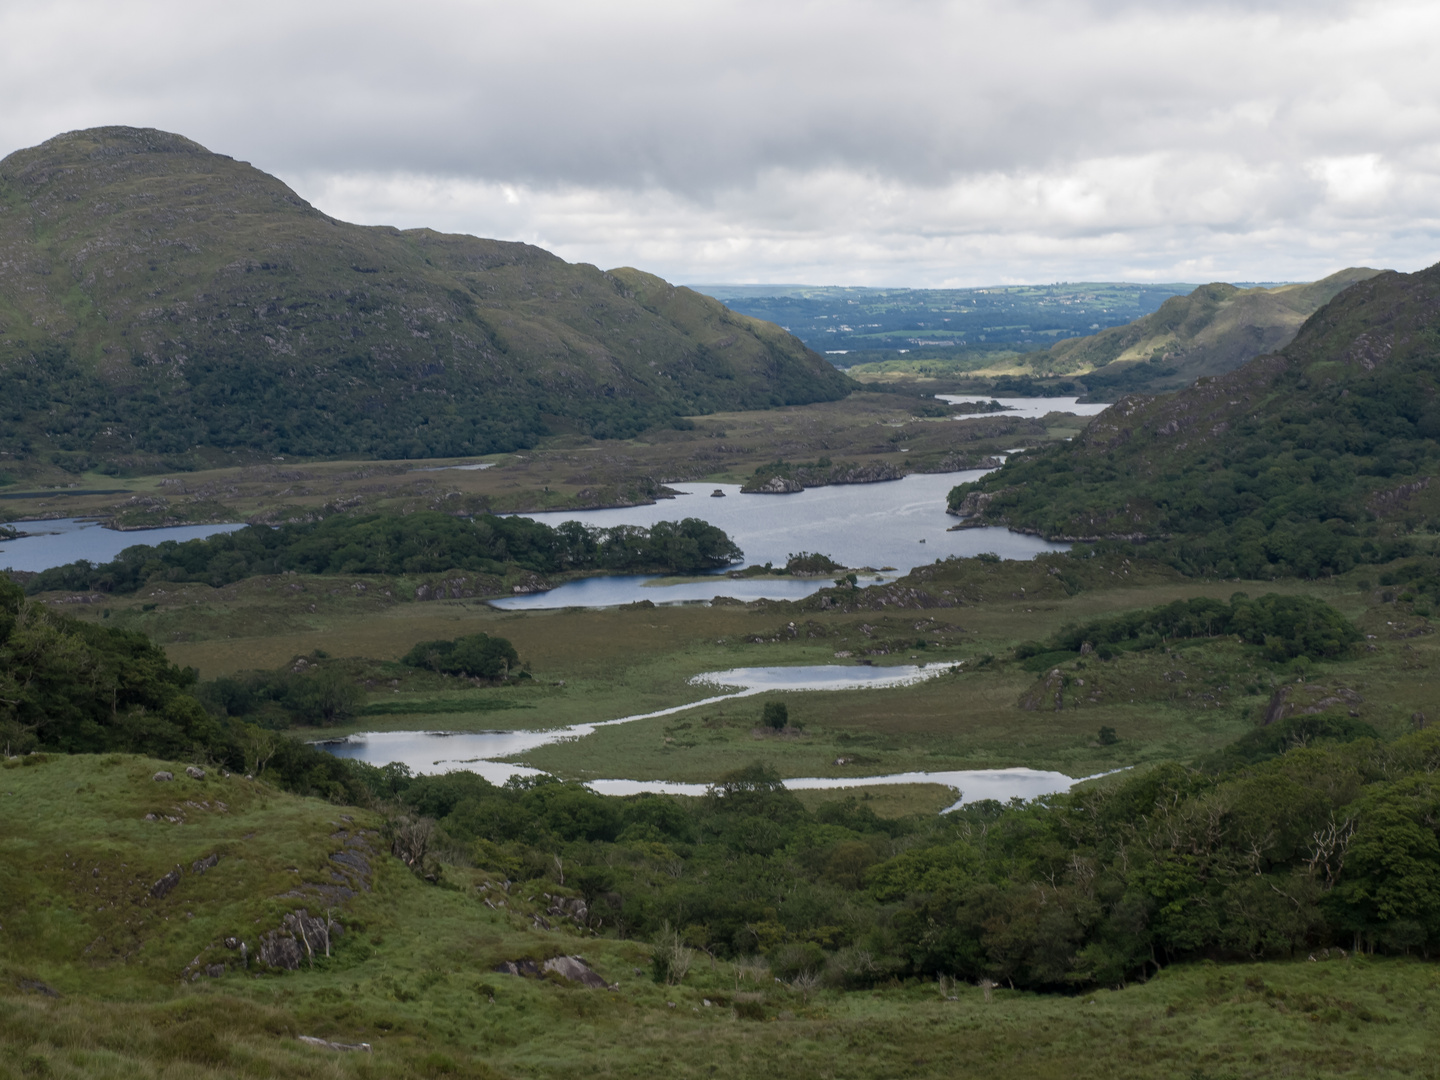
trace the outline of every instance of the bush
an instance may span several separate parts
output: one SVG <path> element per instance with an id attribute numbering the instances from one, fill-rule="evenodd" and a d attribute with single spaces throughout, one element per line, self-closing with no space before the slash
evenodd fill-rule
<path id="1" fill-rule="evenodd" d="M 518 655 L 510 640 L 479 633 L 448 641 L 431 641 L 418 643 L 400 661 L 407 666 L 428 669 L 439 673 L 494 680 L 503 679 L 520 666 Z"/>
<path id="2" fill-rule="evenodd" d="M 200 685 L 195 695 L 212 715 L 223 717 L 248 717 L 266 727 L 281 728 L 297 724 L 331 723 L 351 716 L 364 698 L 364 692 L 338 667 L 300 657 L 291 666 L 269 671 L 252 671 L 218 678 Z"/>
<path id="3" fill-rule="evenodd" d="M 785 703 L 776 701 L 766 702 L 762 710 L 761 719 L 762 725 L 775 730 L 782 730 L 789 724 L 788 709 Z"/>
<path id="4" fill-rule="evenodd" d="M 1062 629 L 1049 643 L 1025 642 L 1014 650 L 1018 660 L 1036 659 L 1034 670 L 1063 661 L 1063 657 L 1051 657 L 1052 652 L 1078 653 L 1089 643 L 1103 660 L 1111 658 L 1120 650 L 1150 649 L 1176 640 L 1233 635 L 1250 644 L 1264 647 L 1267 658 L 1277 662 L 1302 656 L 1332 659 L 1342 656 L 1363 637 L 1353 623 L 1326 602 L 1309 597 L 1268 594 L 1253 600 L 1243 593 L 1235 593 L 1228 604 L 1208 598 L 1185 600 Z"/>

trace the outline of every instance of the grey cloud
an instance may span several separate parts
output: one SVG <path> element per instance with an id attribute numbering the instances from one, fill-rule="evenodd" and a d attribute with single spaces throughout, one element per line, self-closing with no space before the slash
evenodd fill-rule
<path id="1" fill-rule="evenodd" d="M 522 235 L 574 252 L 578 235 L 595 249 L 651 257 L 683 271 L 685 256 L 649 234 L 683 237 L 694 261 L 755 258 L 773 266 L 804 250 L 810 265 L 829 265 L 824 247 L 894 269 L 903 250 L 924 251 L 923 274 L 942 274 L 945 259 L 978 259 L 998 268 L 1009 237 L 1016 265 L 1052 266 L 1052 261 L 1160 268 L 1194 258 L 1298 259 L 1281 253 L 1315 228 L 1359 228 L 1351 249 L 1406 250 L 1437 215 L 1430 193 L 1440 167 L 1440 105 L 1430 67 L 1440 28 L 1434 6 L 1402 3 L 1056 0 L 841 0 L 829 3 L 723 0 L 691 3 L 452 0 L 200 4 L 171 0 L 0 6 L 0 147 L 18 148 L 72 127 L 125 122 L 170 128 L 285 177 L 332 213 Z M 1365 216 L 1364 192 L 1382 192 L 1392 205 Z M 524 193 L 513 206 L 498 193 L 504 184 Z"/>
<path id="2" fill-rule="evenodd" d="M 1184 142 L 1197 147 L 1234 142 L 1260 153 L 1306 133 L 1275 128 L 1295 116 L 1295 57 L 1284 54 L 1291 32 L 1264 9 L 1132 6 L 1027 3 L 605 4 L 246 5 L 228 16 L 182 4 L 154 1 L 117 6 L 121 21 L 74 4 L 65 19 L 36 20 L 39 35 L 76 54 L 80 95 L 45 111 L 92 115 L 100 98 L 111 112 L 139 112 L 215 142 L 239 142 L 279 167 L 394 168 L 519 180 L 669 186 L 693 193 L 749 181 L 757 169 L 846 167 L 933 184 L 976 169 L 1021 167 Z M 1275 122 L 1224 121 L 1223 106 L 1238 100 L 1276 100 Z M 1312 7 L 1302 22 L 1313 31 L 1327 20 Z M 103 32 L 87 41 L 86 22 Z"/>

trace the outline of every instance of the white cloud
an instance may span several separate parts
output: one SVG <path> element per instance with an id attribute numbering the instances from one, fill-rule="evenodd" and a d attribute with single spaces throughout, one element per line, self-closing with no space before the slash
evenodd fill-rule
<path id="1" fill-rule="evenodd" d="M 210 3 L 151 0 L 11 3 L 0 4 L 0 146 L 18 148 L 75 127 L 122 122 L 175 130 L 280 175 L 329 214 L 362 222 L 428 226 L 536 242 L 574 260 L 642 266 L 678 280 L 792 280 L 914 284 L 1091 278 L 1300 278 L 1359 261 L 1411 269 L 1440 259 L 1440 85 L 1431 72 L 1440 34 L 1440 7 L 1409 2 L 1119 3 L 1048 0 L 696 0 L 692 3 L 456 0 Z"/>

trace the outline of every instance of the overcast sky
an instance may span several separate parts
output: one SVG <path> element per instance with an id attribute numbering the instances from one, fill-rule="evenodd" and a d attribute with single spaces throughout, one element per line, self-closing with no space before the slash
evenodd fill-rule
<path id="1" fill-rule="evenodd" d="M 328 214 L 360 223 L 418 226 L 533 242 L 575 261 L 642 267 L 677 281 L 940 286 L 1066 280 L 1305 280 L 1357 263 L 1413 271 L 1440 259 L 1440 3 L 1156 0 L 1146 2 L 678 0 L 407 0 L 403 3 L 248 0 L 0 0 L 0 156 L 71 129 L 120 123 L 175 131 L 276 174 Z"/>

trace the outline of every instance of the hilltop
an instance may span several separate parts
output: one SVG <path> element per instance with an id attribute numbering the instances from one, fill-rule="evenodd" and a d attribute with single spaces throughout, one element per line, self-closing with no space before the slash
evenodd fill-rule
<path id="1" fill-rule="evenodd" d="M 1037 302 L 1049 329 L 1036 333 L 1025 327 L 987 327 L 984 337 L 974 331 L 950 349 L 937 351 L 913 339 L 911 355 L 896 359 L 873 353 L 856 354 L 846 372 L 857 379 L 891 381 L 915 377 L 953 381 L 949 389 L 1006 394 L 1087 394 L 1090 400 L 1112 400 L 1126 392 L 1161 392 L 1182 387 L 1200 377 L 1228 372 L 1254 357 L 1287 346 L 1308 316 L 1350 285 L 1380 273 L 1371 268 L 1348 268 L 1311 283 L 1245 287 L 1219 282 L 1196 287 L 1182 286 L 1105 286 L 1105 297 L 1087 294 L 1083 285 Z M 1002 301 L 1026 290 L 988 290 Z M 1021 318 L 1021 309 L 1012 301 L 1010 321 Z"/>
<path id="2" fill-rule="evenodd" d="M 1440 466 L 1440 371 L 1436 340 L 1440 322 L 1439 266 L 1413 274 L 1386 272 L 1351 286 L 1309 318 L 1288 347 L 1168 396 L 1129 396 L 1094 420 L 1075 441 L 1014 459 L 995 473 L 951 492 L 951 510 L 981 521 L 1053 537 L 1088 539 L 1121 538 L 1159 543 L 1184 569 L 1227 576 L 1320 575 L 1395 556 L 1395 539 L 1432 521 L 1436 510 L 1430 481 Z"/>
<path id="3" fill-rule="evenodd" d="M 0 160 L 0 395 L 7 405 L 0 454 L 119 471 L 270 455 L 425 457 L 493 452 L 529 446 L 548 432 L 620 437 L 691 414 L 835 400 L 849 392 L 850 382 L 792 335 L 641 271 L 570 264 L 535 246 L 435 232 L 349 225 L 323 214 L 273 176 L 179 136 L 149 129 L 110 127 L 70 133 Z"/>
<path id="4" fill-rule="evenodd" d="M 1091 336 L 1062 340 L 1045 350 L 1025 356 L 1022 363 L 1037 374 L 1082 376 L 1091 393 L 1142 386 L 1151 391 L 1179 388 L 1203 376 L 1224 374 L 1257 356 L 1281 349 L 1293 339 L 1306 318 L 1354 283 L 1374 277 L 1380 270 L 1350 267 L 1311 283 L 1243 289 L 1227 283 L 1204 284 L 1187 295 L 1167 298 L 1157 310 L 1124 326 L 1105 329 Z"/>

